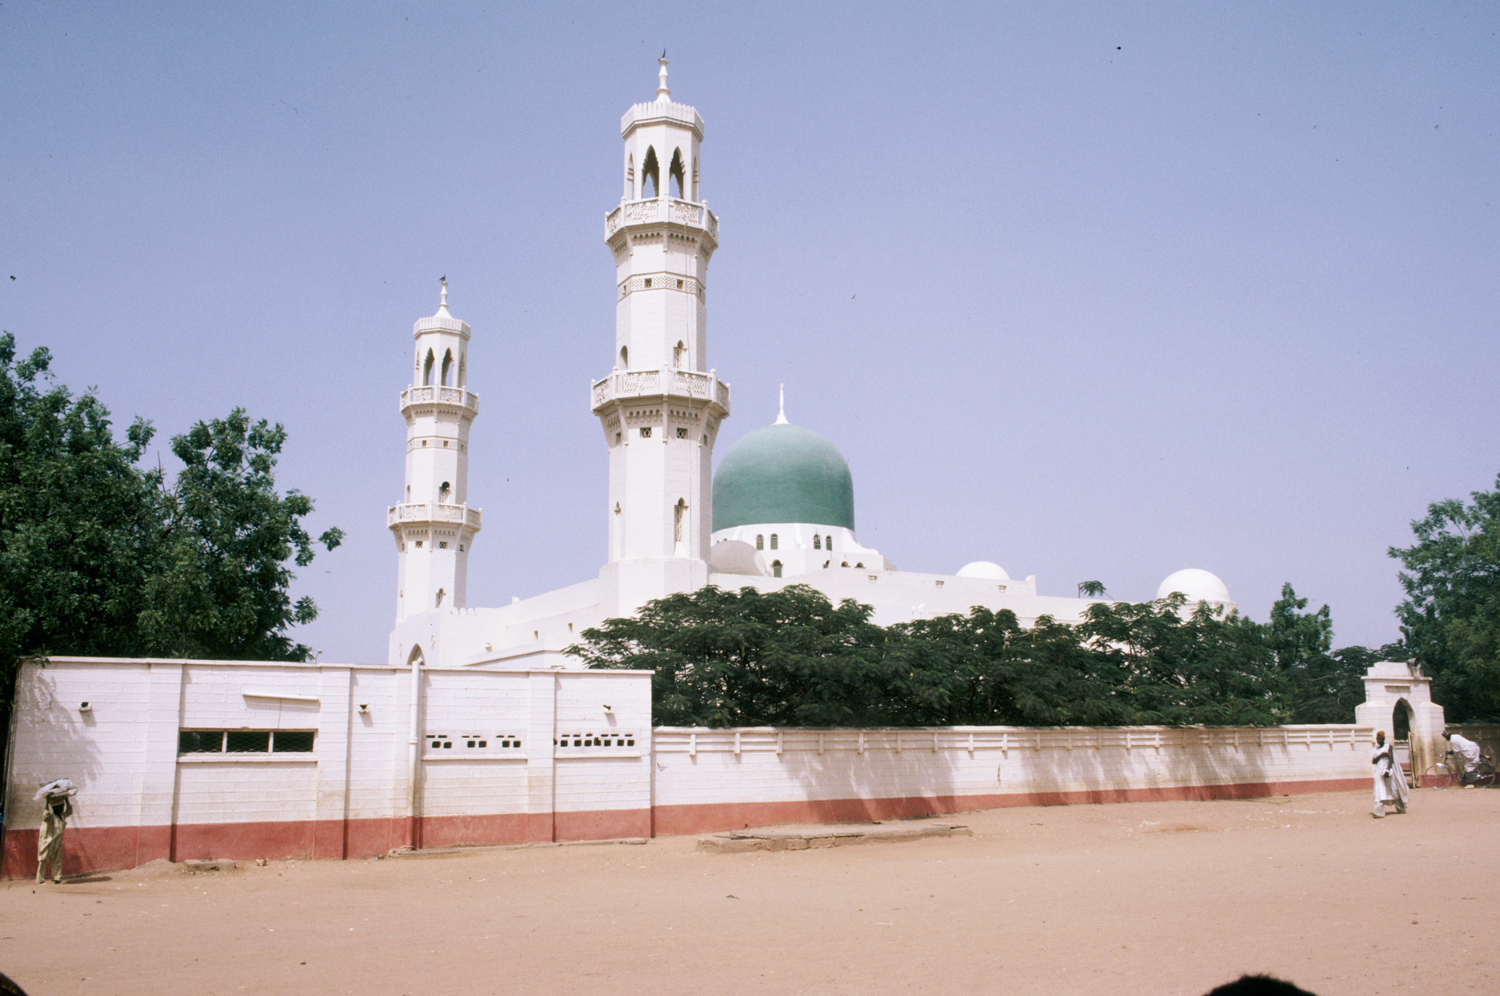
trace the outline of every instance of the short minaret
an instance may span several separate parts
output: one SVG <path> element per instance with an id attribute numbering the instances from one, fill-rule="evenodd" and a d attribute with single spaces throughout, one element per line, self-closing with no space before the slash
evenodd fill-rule
<path id="1" fill-rule="evenodd" d="M 609 546 L 601 608 L 608 615 L 629 614 L 649 599 L 706 585 L 711 520 L 712 450 L 719 423 L 729 414 L 729 389 L 707 365 L 706 276 L 709 261 L 718 244 L 718 221 L 701 195 L 699 151 L 704 123 L 695 108 L 671 101 L 664 53 L 655 101 L 634 105 L 623 117 L 623 201 L 605 217 L 605 236 L 617 266 L 617 313 L 613 371 L 592 386 L 592 411 L 600 419 L 609 453 Z"/>
<path id="2" fill-rule="evenodd" d="M 467 551 L 481 527 L 480 509 L 468 508 L 466 492 L 469 430 L 478 408 L 478 396 L 467 390 L 466 377 L 470 325 L 451 316 L 447 302 L 447 282 L 443 279 L 438 313 L 415 322 L 413 384 L 400 394 L 400 409 L 407 426 L 404 502 L 388 509 L 388 525 L 395 538 L 399 556 L 397 622 L 421 612 L 465 606 Z"/>

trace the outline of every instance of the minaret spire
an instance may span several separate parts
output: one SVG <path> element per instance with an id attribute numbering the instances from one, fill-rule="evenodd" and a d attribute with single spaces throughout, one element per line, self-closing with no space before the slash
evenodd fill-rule
<path id="1" fill-rule="evenodd" d="M 448 315 L 448 303 L 447 303 L 448 289 L 446 275 L 440 279 L 441 286 L 439 315 Z"/>
<path id="2" fill-rule="evenodd" d="M 779 425 L 790 424 L 785 416 L 784 391 L 784 383 L 780 387 L 780 397 L 778 418 L 774 424 Z"/>
<path id="3" fill-rule="evenodd" d="M 665 48 L 659 61 L 659 83 L 656 95 L 658 101 L 666 101 L 670 100 L 670 91 L 668 87 L 668 60 L 666 56 Z"/>

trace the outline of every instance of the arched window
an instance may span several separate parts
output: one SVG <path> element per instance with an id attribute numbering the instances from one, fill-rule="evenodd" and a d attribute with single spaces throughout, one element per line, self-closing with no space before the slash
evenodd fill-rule
<path id="1" fill-rule="evenodd" d="M 441 378 L 440 382 L 442 386 L 449 387 L 453 387 L 453 360 L 451 351 L 446 351 L 442 361 L 441 370 Z"/>
<path id="2" fill-rule="evenodd" d="M 825 537 L 825 548 L 828 550 L 833 550 L 833 538 L 830 534 Z"/>
<path id="3" fill-rule="evenodd" d="M 774 550 L 778 549 L 778 534 L 774 533 L 770 535 L 770 549 Z"/>
<path id="4" fill-rule="evenodd" d="M 822 550 L 821 537 L 816 533 L 813 538 L 814 540 L 813 548 L 816 550 Z"/>
<path id="5" fill-rule="evenodd" d="M 445 596 L 445 591 L 441 587 L 437 592 L 435 598 L 435 607 L 440 607 Z"/>
<path id="6" fill-rule="evenodd" d="M 458 374 L 458 382 L 457 386 L 461 389 L 466 388 L 466 357 L 461 355 L 459 363 Z"/>
<path id="7" fill-rule="evenodd" d="M 684 540 L 684 524 L 686 508 L 685 499 L 679 499 L 674 508 L 674 543 L 682 543 Z"/>
<path id="8" fill-rule="evenodd" d="M 669 189 L 672 196 L 678 199 L 684 199 L 686 187 L 685 174 L 685 169 L 680 149 L 674 151 L 673 157 L 669 169 Z"/>
<path id="9" fill-rule="evenodd" d="M 434 356 L 431 350 L 429 350 L 423 367 L 423 373 L 422 382 L 423 386 L 432 386 L 432 375 L 434 363 Z"/>
<path id="10" fill-rule="evenodd" d="M 764 549 L 764 534 L 757 534 L 755 542 L 755 547 L 758 551 Z"/>
<path id="11" fill-rule="evenodd" d="M 619 355 L 619 365 L 621 369 L 628 369 L 628 347 L 622 345 Z"/>
<path id="12" fill-rule="evenodd" d="M 778 578 L 782 577 L 783 566 L 781 561 L 777 560 L 772 563 L 773 576 Z"/>
<path id="13" fill-rule="evenodd" d="M 635 175 L 634 158 L 632 153 L 628 158 L 625 176 L 624 191 L 624 195 L 626 199 L 635 199 Z"/>
<path id="14" fill-rule="evenodd" d="M 642 168 L 641 199 L 650 199 L 658 197 L 660 189 L 659 174 L 659 166 L 654 148 L 649 146 Z"/>
<path id="15" fill-rule="evenodd" d="M 848 562 L 844 560 L 841 564 L 841 567 L 846 568 L 850 566 Z"/>
<path id="16" fill-rule="evenodd" d="M 861 562 L 857 562 L 859 563 L 856 563 L 856 568 L 862 569 L 865 565 Z"/>
<path id="17" fill-rule="evenodd" d="M 673 365 L 674 369 L 678 369 L 682 368 L 685 357 L 686 351 L 685 345 L 679 340 L 673 350 Z"/>

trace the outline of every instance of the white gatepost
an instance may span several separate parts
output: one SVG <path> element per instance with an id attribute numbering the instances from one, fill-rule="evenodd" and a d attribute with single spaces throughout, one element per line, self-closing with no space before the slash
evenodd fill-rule
<path id="1" fill-rule="evenodd" d="M 1394 661 L 1377 662 L 1368 669 L 1364 679 L 1366 701 L 1356 708 L 1355 725 L 1372 727 L 1386 732 L 1388 738 L 1395 739 L 1395 711 L 1404 704 L 1408 718 L 1413 784 L 1417 783 L 1423 771 L 1442 756 L 1446 748 L 1441 736 L 1445 729 L 1444 709 L 1431 701 L 1431 679 L 1423 675 L 1413 663 Z"/>

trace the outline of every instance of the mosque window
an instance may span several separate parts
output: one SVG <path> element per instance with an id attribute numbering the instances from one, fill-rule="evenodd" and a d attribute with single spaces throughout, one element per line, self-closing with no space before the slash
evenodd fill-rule
<path id="1" fill-rule="evenodd" d="M 778 534 L 774 533 L 770 535 L 770 549 L 774 550 L 778 549 Z"/>
<path id="2" fill-rule="evenodd" d="M 447 549 L 448 545 L 446 541 L 439 541 L 439 549 Z"/>
<path id="3" fill-rule="evenodd" d="M 652 288 L 653 278 L 647 277 L 649 278 L 645 278 L 644 283 L 645 288 Z"/>
<path id="4" fill-rule="evenodd" d="M 628 369 L 628 347 L 622 346 L 620 350 L 619 357 L 620 361 L 619 365 L 621 369 Z"/>
<path id="5" fill-rule="evenodd" d="M 688 429 L 685 427 L 678 427 L 676 430 L 676 438 L 681 439 L 688 439 Z"/>
<path id="6" fill-rule="evenodd" d="M 440 588 L 437 592 L 435 598 L 435 606 L 439 608 L 446 593 L 444 589 Z"/>
<path id="7" fill-rule="evenodd" d="M 441 386 L 449 387 L 453 386 L 453 360 L 451 351 L 446 351 L 441 366 Z"/>
<path id="8" fill-rule="evenodd" d="M 814 539 L 813 548 L 816 550 L 822 550 L 821 537 L 816 533 L 813 538 Z"/>
<path id="9" fill-rule="evenodd" d="M 615 432 L 615 442 L 617 445 L 621 443 L 622 439 L 622 434 L 619 432 Z"/>
<path id="10" fill-rule="evenodd" d="M 825 537 L 825 548 L 831 551 L 833 548 L 833 538 L 830 534 Z"/>
<path id="11" fill-rule="evenodd" d="M 850 566 L 848 562 L 847 561 L 843 561 L 842 563 L 841 561 L 841 567 L 846 568 Z"/>
<path id="12" fill-rule="evenodd" d="M 634 200 L 635 196 L 634 182 L 635 184 L 635 170 L 633 153 L 628 158 L 625 179 L 625 198 Z"/>
<path id="13" fill-rule="evenodd" d="M 423 548 L 423 540 L 415 540 L 415 546 L 418 550 Z"/>
<path id="14" fill-rule="evenodd" d="M 679 199 L 683 199 L 685 187 L 685 167 L 680 149 L 675 149 L 669 168 L 669 190 L 672 196 Z"/>
<path id="15" fill-rule="evenodd" d="M 676 282 L 677 289 L 682 290 L 684 287 L 684 280 L 679 278 Z"/>
<path id="16" fill-rule="evenodd" d="M 855 564 L 856 568 L 864 568 L 865 565 L 861 562 L 859 562 Z"/>
<path id="17" fill-rule="evenodd" d="M 432 374 L 434 363 L 434 356 L 431 350 L 429 350 L 423 367 L 423 386 L 431 386 L 432 382 Z"/>
<path id="18" fill-rule="evenodd" d="M 764 550 L 764 534 L 757 534 L 755 541 L 755 548 L 758 550 Z"/>
<path id="19" fill-rule="evenodd" d="M 683 359 L 686 351 L 685 346 L 680 340 L 673 349 L 673 368 L 681 368 L 683 364 Z M 679 280 L 678 283 L 679 289 L 683 282 Z"/>
<path id="20" fill-rule="evenodd" d="M 652 432 L 652 427 L 641 427 L 639 431 L 641 438 L 651 438 Z"/>
<path id="21" fill-rule="evenodd" d="M 654 147 L 649 147 L 642 165 L 642 174 L 641 195 L 643 199 L 659 197 L 659 166 Z"/>
<path id="22" fill-rule="evenodd" d="M 674 542 L 679 543 L 683 542 L 683 528 L 686 508 L 685 499 L 679 499 L 674 508 Z"/>
<path id="23" fill-rule="evenodd" d="M 778 578 L 782 577 L 783 566 L 781 561 L 777 560 L 772 563 L 773 576 Z"/>

